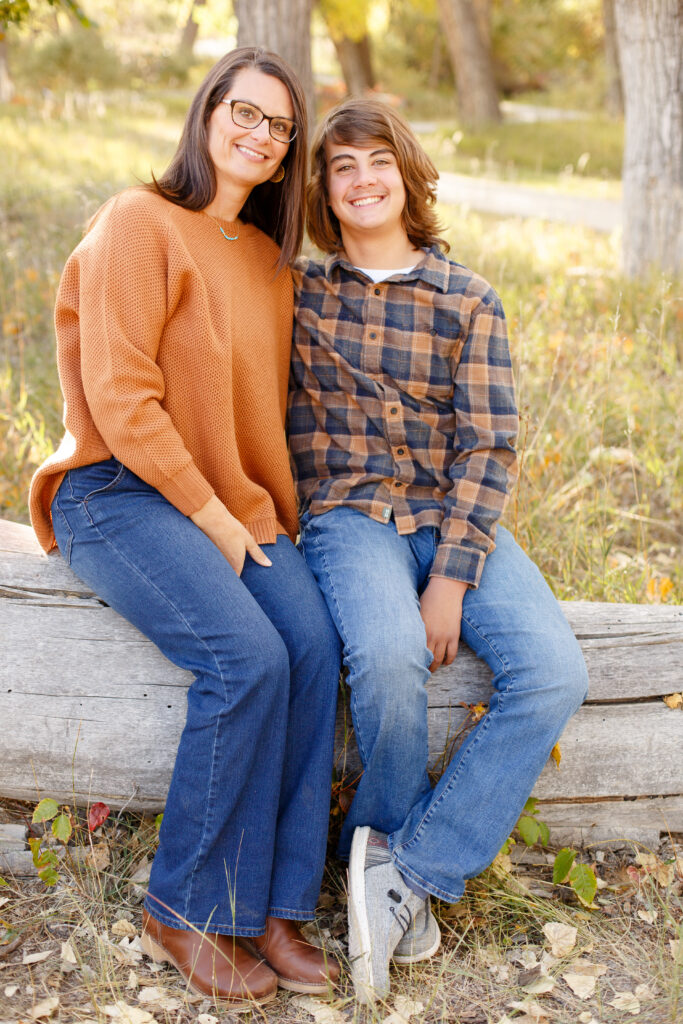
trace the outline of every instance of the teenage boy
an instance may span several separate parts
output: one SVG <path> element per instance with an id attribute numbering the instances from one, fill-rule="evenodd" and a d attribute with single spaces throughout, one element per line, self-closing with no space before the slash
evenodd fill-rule
<path id="1" fill-rule="evenodd" d="M 479 276 L 447 258 L 433 209 L 437 171 L 403 121 L 388 106 L 369 100 L 349 100 L 327 115 L 314 138 L 308 232 L 327 259 L 301 261 L 295 280 L 298 301 L 289 430 L 302 513 L 301 546 L 323 592 L 343 642 L 355 733 L 364 771 L 340 838 L 340 856 L 349 855 L 349 957 L 358 1000 L 368 1003 L 389 993 L 389 961 L 412 962 L 433 955 L 440 943 L 439 929 L 429 907 L 429 894 L 454 903 L 462 897 L 466 881 L 489 865 L 511 830 L 564 725 L 586 697 L 587 674 L 578 644 L 539 571 L 498 521 L 515 478 L 517 415 L 503 310 L 495 291 Z M 431 671 L 454 660 L 460 637 L 493 669 L 493 692 L 488 711 L 460 746 L 435 788 L 428 783 L 427 686 Z"/>

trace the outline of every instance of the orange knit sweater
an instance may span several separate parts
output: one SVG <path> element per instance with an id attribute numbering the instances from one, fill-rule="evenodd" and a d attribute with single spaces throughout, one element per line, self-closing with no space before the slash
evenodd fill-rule
<path id="1" fill-rule="evenodd" d="M 198 511 L 214 493 L 260 543 L 274 543 L 277 533 L 297 534 L 297 512 L 284 432 L 292 321 L 292 282 L 288 270 L 273 276 L 279 252 L 274 242 L 252 225 L 217 221 L 204 213 L 185 210 L 142 188 L 133 188 L 114 197 L 101 208 L 65 267 L 58 293 L 55 317 L 59 374 L 65 401 L 65 435 L 58 450 L 37 471 L 31 484 L 30 509 L 36 536 L 46 551 L 55 545 L 49 508 L 66 470 L 114 457 L 159 491 L 186 516 Z M 218 224 L 230 235 L 239 234 L 237 241 L 225 240 Z"/>

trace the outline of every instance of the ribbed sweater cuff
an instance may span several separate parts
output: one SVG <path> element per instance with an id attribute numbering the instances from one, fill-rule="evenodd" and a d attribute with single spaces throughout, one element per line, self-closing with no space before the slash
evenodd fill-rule
<path id="1" fill-rule="evenodd" d="M 214 490 L 197 468 L 194 462 L 191 462 L 173 477 L 165 480 L 158 485 L 158 490 L 184 515 L 189 516 L 196 512 L 204 506 L 214 494 Z"/>

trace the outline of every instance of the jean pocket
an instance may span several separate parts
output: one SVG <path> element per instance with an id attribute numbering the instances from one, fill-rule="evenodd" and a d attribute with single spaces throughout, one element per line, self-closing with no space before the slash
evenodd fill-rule
<path id="1" fill-rule="evenodd" d="M 70 470 L 68 476 L 71 497 L 75 502 L 85 504 L 96 495 L 113 489 L 121 480 L 126 472 L 125 466 L 113 457 L 107 460 Z"/>

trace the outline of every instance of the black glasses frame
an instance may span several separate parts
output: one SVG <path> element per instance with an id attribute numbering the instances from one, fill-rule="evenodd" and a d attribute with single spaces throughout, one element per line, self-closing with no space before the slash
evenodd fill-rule
<path id="1" fill-rule="evenodd" d="M 279 115 L 268 116 L 255 104 L 250 101 L 238 99 L 221 99 L 220 102 L 229 106 L 231 110 L 231 116 L 234 124 L 243 128 L 255 128 L 265 120 L 268 122 L 268 128 L 270 136 L 276 141 L 287 144 L 294 139 L 297 133 L 297 125 L 292 119 Z M 243 104 L 250 107 L 261 115 L 260 120 L 250 125 L 244 125 L 239 123 L 235 118 L 235 113 L 234 108 L 235 104 Z M 289 138 L 285 140 L 273 134 L 271 121 L 280 120 L 291 125 Z"/>

